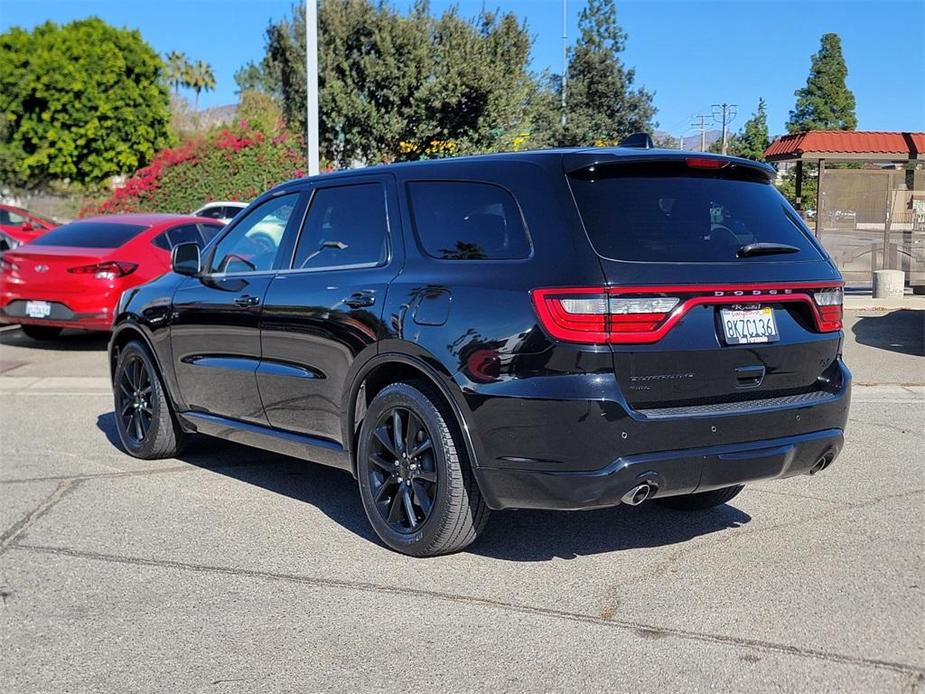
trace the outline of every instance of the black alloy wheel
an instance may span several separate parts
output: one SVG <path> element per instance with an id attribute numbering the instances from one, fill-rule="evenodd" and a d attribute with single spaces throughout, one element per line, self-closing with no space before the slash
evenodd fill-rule
<path id="1" fill-rule="evenodd" d="M 151 378 L 147 371 L 146 365 L 139 356 L 133 355 L 126 363 L 119 382 L 119 408 L 118 413 L 121 418 L 126 433 L 138 444 L 142 443 L 151 427 L 153 416 L 151 400 L 152 390 Z"/>
<path id="2" fill-rule="evenodd" d="M 369 455 L 369 482 L 378 513 L 394 531 L 405 534 L 416 532 L 427 520 L 433 509 L 439 482 L 435 461 L 432 435 L 422 420 L 408 408 L 394 407 L 384 412 L 377 420 L 374 439 Z"/>

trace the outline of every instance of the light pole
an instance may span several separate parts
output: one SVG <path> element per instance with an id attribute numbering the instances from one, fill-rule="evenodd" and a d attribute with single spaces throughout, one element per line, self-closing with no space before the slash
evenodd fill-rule
<path id="1" fill-rule="evenodd" d="M 319 118 L 318 73 L 317 0 L 305 0 L 306 38 L 306 80 L 307 102 L 307 125 L 308 171 L 309 175 L 316 175 L 320 173 L 319 155 Z"/>
<path id="2" fill-rule="evenodd" d="M 567 0 L 562 0 L 562 56 L 563 64 L 561 94 L 561 122 L 562 126 L 566 126 L 566 99 L 567 77 L 568 66 L 567 59 Z"/>

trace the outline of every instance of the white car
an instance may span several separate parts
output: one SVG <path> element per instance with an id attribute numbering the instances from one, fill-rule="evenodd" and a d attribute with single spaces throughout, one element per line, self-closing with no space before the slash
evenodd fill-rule
<path id="1" fill-rule="evenodd" d="M 226 224 L 239 212 L 248 206 L 249 202 L 233 201 L 212 201 L 192 213 L 194 216 L 205 217 L 221 221 Z"/>

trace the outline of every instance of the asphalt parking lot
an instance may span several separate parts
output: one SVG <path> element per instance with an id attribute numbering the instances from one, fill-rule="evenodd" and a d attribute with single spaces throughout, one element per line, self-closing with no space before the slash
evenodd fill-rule
<path id="1" fill-rule="evenodd" d="M 9 692 L 68 691 L 370 691 L 571 690 L 925 692 L 925 503 L 925 311 L 849 313 L 845 356 L 857 379 L 845 451 L 822 475 L 752 485 L 725 507 L 693 516 L 651 506 L 569 514 L 532 512 L 495 513 L 484 536 L 465 553 L 428 560 L 409 559 L 380 547 L 367 526 L 353 480 L 334 470 L 213 440 L 198 441 L 180 460 L 141 462 L 121 453 L 116 443 L 103 337 L 72 333 L 53 343 L 36 344 L 14 329 L 0 333 L 0 689 Z"/>

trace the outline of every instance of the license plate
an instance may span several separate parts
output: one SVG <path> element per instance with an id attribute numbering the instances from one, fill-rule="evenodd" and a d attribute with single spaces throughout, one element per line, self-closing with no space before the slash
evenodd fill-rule
<path id="1" fill-rule="evenodd" d="M 769 306 L 762 309 L 744 310 L 721 309 L 720 313 L 726 344 L 745 344 L 774 342 L 780 339 L 773 311 Z"/>
<path id="2" fill-rule="evenodd" d="M 26 315 L 31 318 L 45 318 L 49 316 L 51 312 L 51 303 L 44 301 L 27 301 L 25 311 Z"/>

